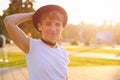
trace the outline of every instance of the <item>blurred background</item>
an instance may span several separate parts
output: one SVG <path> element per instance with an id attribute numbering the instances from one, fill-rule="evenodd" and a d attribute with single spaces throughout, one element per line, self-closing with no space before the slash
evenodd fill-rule
<path id="1" fill-rule="evenodd" d="M 67 24 L 65 29 L 62 34 L 62 40 L 65 42 L 72 43 L 70 44 L 76 45 L 81 44 L 81 43 L 88 46 L 91 45 L 97 44 L 104 43 L 115 45 L 115 44 L 119 45 L 120 43 L 120 32 L 119 34 L 120 26 L 120 18 L 119 3 L 120 1 L 118 0 L 110 0 L 112 1 L 107 0 L 103 1 L 105 0 L 67 0 L 0 0 L 0 3 L 5 3 L 0 5 L 0 34 L 4 34 L 7 39 L 8 42 L 10 39 L 6 30 L 4 26 L 3 20 L 5 17 L 5 16 L 17 13 L 31 12 L 36 10 L 37 9 L 41 6 L 47 4 L 57 4 L 65 8 L 68 13 L 69 18 L 68 20 L 68 24 Z M 29 21 L 22 24 L 20 24 L 20 28 L 24 30 L 26 34 L 31 34 L 31 36 L 35 38 L 39 38 L 41 37 L 41 33 L 39 33 L 36 29 L 35 30 L 31 21 Z"/>
<path id="2" fill-rule="evenodd" d="M 5 28 L 5 26 L 3 22 L 4 18 L 8 15 L 19 13 L 31 12 L 35 11 L 40 7 L 47 4 L 56 4 L 61 6 L 65 8 L 68 14 L 68 22 L 65 28 L 62 33 L 62 36 L 59 38 L 58 43 L 64 47 L 68 53 L 70 61 L 69 66 L 68 64 L 69 70 L 68 79 L 71 80 L 120 80 L 120 27 L 120 4 L 119 6 L 120 0 L 0 0 L 0 52 L 0 80 L 12 80 L 28 80 L 26 65 L 25 55 L 20 53 L 23 53 L 14 43 L 9 37 L 9 36 Z M 41 38 L 41 33 L 36 30 L 33 26 L 32 20 L 21 24 L 18 26 L 29 36 L 35 38 Z M 7 45 L 2 44 L 1 43 L 6 43 Z"/>

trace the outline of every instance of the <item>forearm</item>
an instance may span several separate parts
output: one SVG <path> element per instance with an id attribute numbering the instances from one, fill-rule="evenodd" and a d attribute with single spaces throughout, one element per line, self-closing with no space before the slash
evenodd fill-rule
<path id="1" fill-rule="evenodd" d="M 34 13 L 22 13 L 20 14 L 16 14 L 8 16 L 4 19 L 5 26 L 8 33 L 11 38 L 16 44 L 20 49 L 27 53 L 29 50 L 29 40 L 24 32 L 18 27 L 16 26 L 23 22 L 27 21 L 32 20 L 32 17 Z"/>
<path id="2" fill-rule="evenodd" d="M 32 20 L 32 15 L 33 17 L 34 12 L 29 12 L 31 13 L 21 13 L 8 16 L 5 18 L 5 22 L 15 25 L 18 25 L 22 23 L 23 22 L 27 21 Z"/>

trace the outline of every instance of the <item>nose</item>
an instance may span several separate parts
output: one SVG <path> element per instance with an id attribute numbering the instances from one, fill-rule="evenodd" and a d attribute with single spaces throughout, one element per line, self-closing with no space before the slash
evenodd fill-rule
<path id="1" fill-rule="evenodd" d="M 52 31 L 50 32 L 54 32 L 53 33 L 57 31 L 55 30 L 57 30 L 55 26 L 53 25 L 50 30 Z"/>

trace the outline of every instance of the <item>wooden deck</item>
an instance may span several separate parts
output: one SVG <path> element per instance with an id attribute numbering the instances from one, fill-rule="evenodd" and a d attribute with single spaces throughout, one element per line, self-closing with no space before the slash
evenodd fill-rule
<path id="1" fill-rule="evenodd" d="M 69 69 L 68 80 L 120 80 L 120 66 L 107 66 L 95 67 L 91 66 L 93 67 L 69 67 Z M 28 75 L 27 68 L 23 67 L 18 67 L 20 68 L 16 67 L 0 67 L 0 80 L 28 80 Z"/>

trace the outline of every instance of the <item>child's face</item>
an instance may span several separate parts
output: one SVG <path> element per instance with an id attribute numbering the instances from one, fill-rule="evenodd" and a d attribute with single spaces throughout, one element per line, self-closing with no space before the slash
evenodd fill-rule
<path id="1" fill-rule="evenodd" d="M 54 19 L 47 17 L 44 19 L 43 19 L 42 23 L 38 23 L 39 29 L 42 33 L 42 38 L 51 42 L 55 42 L 60 35 L 63 29 L 63 22 L 59 20 Z"/>

